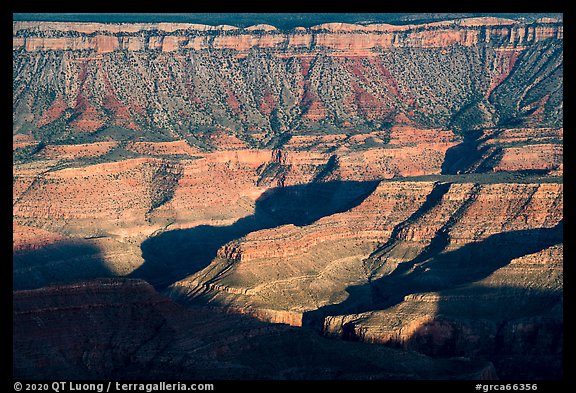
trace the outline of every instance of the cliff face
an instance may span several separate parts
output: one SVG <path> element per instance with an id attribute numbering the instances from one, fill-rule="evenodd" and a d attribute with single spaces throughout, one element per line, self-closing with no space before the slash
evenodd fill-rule
<path id="1" fill-rule="evenodd" d="M 518 374 L 530 379 L 552 378 L 557 379 L 562 378 L 563 329 L 562 296 L 563 275 L 562 271 L 563 245 L 555 245 L 534 253 L 514 259 L 506 266 L 497 270 L 486 278 L 473 284 L 454 289 L 406 295 L 399 304 L 385 310 L 338 316 L 327 317 L 324 322 L 324 331 L 326 335 L 412 349 L 434 356 L 444 356 L 452 354 L 475 358 L 488 358 L 493 361 L 501 378 L 506 379 Z"/>
<path id="2" fill-rule="evenodd" d="M 141 370 L 150 370 L 149 377 L 280 378 L 483 378 L 538 379 L 561 378 L 563 218 L 563 23 L 549 19 L 527 24 L 491 17 L 417 25 L 356 25 L 332 23 L 284 32 L 266 24 L 244 28 L 182 24 L 13 23 L 13 265 L 15 320 L 15 372 L 21 377 L 77 375 L 88 378 L 142 377 Z M 178 307 L 156 289 L 190 307 Z"/>
<path id="3" fill-rule="evenodd" d="M 422 128 L 453 127 L 464 130 L 496 125 L 523 124 L 560 126 L 562 114 L 562 24 L 538 22 L 530 24 L 478 20 L 474 21 L 402 26 L 380 25 L 361 26 L 332 24 L 288 32 L 266 29 L 228 29 L 205 26 L 127 25 L 14 22 L 14 90 L 14 133 L 34 134 L 38 139 L 59 141 L 91 139 L 104 130 L 119 127 L 146 134 L 151 130 L 163 130 L 173 137 L 185 138 L 200 148 L 210 144 L 210 140 L 194 131 L 228 131 L 250 146 L 275 145 L 288 136 L 321 129 L 333 131 L 343 128 L 368 130 L 385 129 L 392 123 L 406 123 Z"/>
<path id="4" fill-rule="evenodd" d="M 407 356 L 400 351 L 384 348 L 367 348 L 370 357 L 361 357 L 360 345 L 322 339 L 312 332 L 299 330 L 286 326 L 260 323 L 254 320 L 221 313 L 217 310 L 189 309 L 177 305 L 159 294 L 146 282 L 135 280 L 100 280 L 14 293 L 14 378 L 48 377 L 81 379 L 126 378 L 145 380 L 150 379 L 257 379 L 268 378 L 281 379 L 390 378 L 409 377 L 413 379 L 492 379 L 496 376 L 491 363 L 457 359 L 438 362 L 426 356 L 413 353 Z M 396 358 L 405 359 L 405 363 L 397 364 Z M 350 356 L 355 360 L 355 364 L 349 364 Z"/>
<path id="5" fill-rule="evenodd" d="M 372 282 L 408 265 L 417 270 L 420 264 L 443 265 L 435 260 L 444 255 L 454 255 L 486 242 L 495 242 L 494 246 L 524 249 L 526 245 L 516 244 L 515 233 L 526 232 L 526 241 L 533 241 L 528 235 L 533 231 L 553 228 L 562 220 L 563 188 L 561 184 L 450 184 L 382 182 L 361 204 L 345 212 L 322 218 L 309 225 L 301 226 L 288 225 L 249 233 L 239 241 L 220 250 L 218 255 L 221 260 L 174 286 L 176 293 L 189 293 L 192 299 L 200 297 L 216 303 L 241 306 L 248 305 L 300 312 L 315 310 L 323 306 L 344 301 L 351 302 L 355 296 L 347 296 L 348 287 L 365 284 L 368 288 Z M 465 256 L 471 260 L 454 267 L 458 282 L 473 282 L 493 272 L 478 273 L 477 269 L 491 251 Z M 362 302 L 370 300 L 368 291 L 366 299 L 361 296 L 353 301 Z M 319 192 L 309 198 L 323 198 Z M 344 304 L 339 311 L 345 311 L 348 306 Z M 562 242 L 561 235 L 554 241 Z M 445 285 L 438 280 L 437 285 Z"/>
<path id="6" fill-rule="evenodd" d="M 70 248 L 64 243 L 79 237 L 94 250 L 93 254 L 103 260 L 104 271 L 128 274 L 144 263 L 139 246 L 146 238 L 167 230 L 180 230 L 203 226 L 231 226 L 237 221 L 257 215 L 258 224 L 238 231 L 238 237 L 247 236 L 230 251 L 246 262 L 256 259 L 294 256 L 320 243 L 354 239 L 368 244 L 385 242 L 399 220 L 406 220 L 409 209 L 415 210 L 432 191 L 432 181 L 452 181 L 469 183 L 466 187 L 455 183 L 450 189 L 450 195 L 459 188 L 463 204 L 475 182 L 495 183 L 513 181 L 500 187 L 481 187 L 493 197 L 477 207 L 475 225 L 485 225 L 484 232 L 491 234 L 512 228 L 495 225 L 491 212 L 490 221 L 482 223 L 486 211 L 495 211 L 491 200 L 518 193 L 540 197 L 547 184 L 536 189 L 537 181 L 561 182 L 562 130 L 538 129 L 538 138 L 533 137 L 534 130 L 502 130 L 497 133 L 487 132 L 472 152 L 465 152 L 465 157 L 474 159 L 464 164 L 448 159 L 466 144 L 446 130 L 421 130 L 405 126 L 393 126 L 389 133 L 375 132 L 350 136 L 343 134 L 296 137 L 284 144 L 283 149 L 248 149 L 222 134 L 211 138 L 222 150 L 206 153 L 184 141 L 164 142 L 101 142 L 71 145 L 45 145 L 36 155 L 37 159 L 15 165 L 13 183 L 14 249 L 19 260 L 33 259 L 22 269 L 15 267 L 20 282 L 31 288 L 44 281 L 48 266 L 55 266 L 53 259 L 58 261 L 60 274 L 48 274 L 67 282 L 68 272 L 85 273 L 88 279 L 92 270 L 66 269 L 77 257 L 67 258 L 60 250 Z M 311 214 L 318 208 L 316 191 L 323 195 L 338 189 L 345 190 L 347 181 L 361 192 L 373 181 L 393 180 L 418 176 L 418 182 L 384 183 L 359 206 L 348 212 L 342 211 L 319 220 L 316 226 L 280 226 L 292 222 L 290 218 Z M 498 213 L 503 221 L 510 220 L 510 208 L 527 209 L 513 213 L 533 225 L 547 225 L 557 219 L 548 215 L 547 207 L 533 204 L 536 200 L 529 199 L 526 203 L 514 201 L 514 207 L 503 206 Z M 261 213 L 259 200 L 275 187 L 303 190 L 302 209 L 291 212 L 293 200 L 285 200 L 283 210 L 274 199 L 265 214 Z M 415 241 L 429 241 L 441 224 L 424 228 L 404 228 L 402 234 Z M 463 230 L 454 232 L 453 240 L 463 237 L 465 243 L 473 229 L 463 221 L 452 224 Z M 186 265 L 188 258 L 182 249 L 176 259 L 166 256 L 174 267 Z M 441 175 L 453 166 L 464 168 L 461 175 Z M 38 274 L 37 279 L 25 279 L 30 269 Z M 321 186 L 326 182 L 343 183 L 343 187 Z M 33 250 L 49 245 L 49 249 L 37 253 Z M 311 182 L 320 184 L 317 188 L 304 186 Z M 555 203 L 562 205 L 561 191 Z M 15 152 L 24 147 L 17 141 Z M 522 178 L 531 169 L 535 174 Z"/>
<path id="7" fill-rule="evenodd" d="M 511 20 L 476 18 L 465 20 L 401 26 L 377 24 L 364 26 L 340 23 L 327 23 L 307 29 L 296 29 L 290 32 L 282 32 L 272 26 L 252 26 L 244 29 L 227 26 L 214 26 L 179 23 L 140 24 L 120 25 L 93 23 L 39 22 L 13 22 L 14 49 L 23 48 L 27 51 L 48 50 L 93 50 L 100 54 L 121 50 L 135 51 L 158 50 L 169 52 L 185 49 L 201 50 L 228 49 L 245 52 L 251 49 L 276 49 L 286 53 L 305 51 L 329 50 L 338 55 L 357 55 L 394 47 L 440 48 L 455 44 L 470 46 L 483 43 L 504 47 L 520 47 L 551 38 L 563 38 L 563 23 L 554 20 L 523 24 Z"/>

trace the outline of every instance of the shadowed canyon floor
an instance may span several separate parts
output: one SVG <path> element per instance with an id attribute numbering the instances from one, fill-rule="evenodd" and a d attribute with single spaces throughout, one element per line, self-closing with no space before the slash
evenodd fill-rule
<path id="1" fill-rule="evenodd" d="M 144 279 L 160 290 L 164 289 L 171 284 L 189 276 L 204 268 L 217 256 L 217 252 L 220 248 L 233 240 L 237 240 L 252 232 L 290 224 L 298 226 L 309 225 L 321 218 L 349 210 L 360 203 L 375 190 L 378 182 L 351 182 L 332 181 L 332 182 L 290 186 L 270 189 L 260 196 L 256 201 L 254 214 L 240 219 L 230 226 L 219 227 L 203 225 L 189 229 L 164 232 L 143 242 L 142 249 L 144 264 L 129 276 Z"/>
<path id="2" fill-rule="evenodd" d="M 98 379 L 102 378 L 123 379 L 327 379 L 484 379 L 496 377 L 490 362 L 459 359 L 435 360 L 421 354 L 360 343 L 348 343 L 325 339 L 308 330 L 281 325 L 271 325 L 243 316 L 226 314 L 219 310 L 181 307 L 161 296 L 143 281 L 114 279 L 83 282 L 71 285 L 16 292 L 14 299 L 14 328 L 21 332 L 14 340 L 15 360 L 14 376 L 20 378 L 39 377 L 43 378 Z M 46 344 L 37 348 L 37 340 L 40 336 Z"/>
<path id="3" fill-rule="evenodd" d="M 286 30 L 265 24 L 253 26 L 135 23 L 13 22 L 13 275 L 14 376 L 21 378 L 104 379 L 483 379 L 536 380 L 563 379 L 563 21 L 533 16 L 529 18 L 436 18 L 428 24 L 329 23 Z"/>
<path id="4" fill-rule="evenodd" d="M 448 242 L 445 232 L 439 233 L 417 257 L 409 261 L 400 263 L 392 272 L 381 278 L 372 281 L 366 286 L 347 288 L 349 295 L 344 303 L 324 307 L 305 315 L 305 320 L 314 325 L 317 316 L 348 314 L 384 309 L 392 307 L 403 301 L 406 296 L 419 293 L 434 292 L 461 287 L 468 283 L 479 281 L 500 268 L 504 267 L 514 259 L 526 255 L 536 253 L 563 242 L 563 222 L 550 229 L 535 229 L 494 234 L 482 241 L 466 245 L 453 251 L 443 252 Z"/>

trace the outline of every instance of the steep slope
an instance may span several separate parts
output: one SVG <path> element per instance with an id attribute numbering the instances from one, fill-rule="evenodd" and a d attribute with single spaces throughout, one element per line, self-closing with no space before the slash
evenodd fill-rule
<path id="1" fill-rule="evenodd" d="M 214 310 L 188 309 L 174 304 L 143 281 L 114 279 L 84 282 L 73 285 L 14 292 L 14 374 L 15 378 L 128 379 L 146 380 L 151 379 L 205 380 L 220 379 L 406 379 L 492 379 L 496 377 L 491 363 L 459 359 L 436 361 L 424 355 L 357 343 L 336 342 L 320 338 L 312 332 L 279 325 L 263 324 L 252 319 L 228 315 Z"/>
<path id="2" fill-rule="evenodd" d="M 351 286 L 385 285 L 387 275 L 399 275 L 426 267 L 427 260 L 464 252 L 470 260 L 442 270 L 435 279 L 439 287 L 450 287 L 479 280 L 501 267 L 496 261 L 493 266 L 481 261 L 495 258 L 488 249 L 485 255 L 479 251 L 483 242 L 495 243 L 489 247 L 507 247 L 523 256 L 527 245 L 516 239 L 523 232 L 528 243 L 534 241 L 528 234 L 551 230 L 562 220 L 563 188 L 561 184 L 450 184 L 382 182 L 360 205 L 344 212 L 324 217 L 304 227 L 289 225 L 253 232 L 219 250 L 215 261 L 203 271 L 174 285 L 174 290 L 193 299 L 200 297 L 211 303 L 239 307 L 252 307 L 295 312 L 311 311 L 332 304 L 344 303 L 332 308 L 331 312 L 357 308 L 368 309 L 382 307 L 370 291 L 346 294 Z M 551 245 L 563 242 L 561 232 L 555 234 Z M 545 240 L 535 235 L 539 242 L 535 247 L 546 246 Z M 444 190 L 430 198 L 436 189 L 444 186 Z M 453 266 L 448 260 L 436 264 Z M 470 256 L 466 250 L 471 247 L 476 251 Z M 398 293 L 407 290 L 401 287 Z"/>
<path id="3" fill-rule="evenodd" d="M 556 379 L 563 378 L 563 24 L 552 19 L 473 18 L 405 25 L 329 23 L 286 31 L 264 24 L 242 28 L 181 23 L 103 23 L 13 22 L 13 182 L 14 374 L 25 378 L 113 378 L 433 379 L 455 378 Z"/>
<path id="4" fill-rule="evenodd" d="M 562 24 L 558 22 L 537 22 L 526 24 L 505 20 L 489 21 L 480 19 L 406 26 L 328 24 L 286 33 L 275 30 L 225 28 L 200 25 L 143 24 L 123 25 L 32 22 L 14 22 L 13 66 L 14 70 L 14 132 L 31 134 L 42 140 L 98 139 L 103 130 L 118 127 L 136 131 L 133 135 L 149 137 L 149 130 L 160 129 L 169 137 L 184 138 L 199 146 L 211 143 L 196 131 L 228 130 L 251 146 L 261 146 L 274 140 L 274 136 L 287 131 L 297 134 L 320 128 L 334 130 L 344 125 L 357 129 L 378 129 L 395 120 L 413 122 L 421 127 L 446 127 L 450 125 L 463 130 L 494 124 L 522 123 L 559 126 L 562 115 Z"/>
<path id="5" fill-rule="evenodd" d="M 540 251 L 512 259 L 508 265 L 497 270 L 484 279 L 453 289 L 429 292 L 422 288 L 416 293 L 405 295 L 402 301 L 391 307 L 361 313 L 326 317 L 323 328 L 325 335 L 342 337 L 348 340 L 381 343 L 396 347 L 411 349 L 437 357 L 456 354 L 477 359 L 490 359 L 495 365 L 501 378 L 508 379 L 519 377 L 531 379 L 553 378 L 560 380 L 563 376 L 563 321 L 562 274 L 563 249 L 561 244 L 548 247 Z M 431 261 L 421 266 L 429 273 L 436 261 Z M 416 280 L 424 281 L 426 273 L 422 273 Z M 433 280 L 431 273 L 427 280 Z M 417 276 L 416 269 L 411 274 Z"/>

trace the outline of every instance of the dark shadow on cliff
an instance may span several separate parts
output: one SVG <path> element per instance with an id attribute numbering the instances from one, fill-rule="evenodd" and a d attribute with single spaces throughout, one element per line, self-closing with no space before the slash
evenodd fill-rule
<path id="1" fill-rule="evenodd" d="M 35 249 L 13 252 L 13 290 L 17 290 L 38 288 L 52 284 L 61 284 L 101 277 L 110 277 L 114 276 L 107 266 L 101 255 L 101 250 L 95 245 L 83 239 L 62 241 Z"/>
<path id="2" fill-rule="evenodd" d="M 390 343 L 395 347 L 416 351 L 435 358 L 464 357 L 474 359 L 491 361 L 494 365 L 499 378 L 506 380 L 554 380 L 563 379 L 563 292 L 561 287 L 533 288 L 521 284 L 517 286 L 494 286 L 472 285 L 461 288 L 439 292 L 435 314 L 416 329 L 401 343 Z"/>
<path id="3" fill-rule="evenodd" d="M 491 171 L 494 163 L 498 162 L 502 155 L 501 149 L 496 149 L 484 159 L 484 161 L 474 169 L 474 165 L 478 163 L 488 151 L 490 147 L 487 145 L 482 145 L 483 142 L 498 135 L 500 133 L 494 133 L 490 135 L 484 135 L 482 130 L 464 132 L 464 138 L 461 143 L 450 148 L 446 152 L 444 160 L 441 167 L 441 174 L 446 175 L 451 175 L 467 173 L 482 173 Z"/>
<path id="4" fill-rule="evenodd" d="M 513 259 L 529 254 L 538 252 L 549 247 L 563 242 L 563 220 L 552 228 L 542 228 L 505 232 L 492 235 L 481 241 L 467 244 L 453 251 L 442 251 L 448 242 L 432 240 L 432 243 L 442 243 L 443 247 L 426 248 L 423 252 L 411 261 L 399 264 L 390 274 L 366 284 L 348 288 L 349 297 L 340 304 L 328 305 L 304 314 L 302 322 L 321 331 L 325 315 L 334 315 L 352 314 L 385 309 L 398 304 L 408 295 L 418 293 L 448 290 L 483 279 L 498 269 L 507 265 Z M 441 233 L 436 236 L 445 237 L 446 233 Z"/>
<path id="5" fill-rule="evenodd" d="M 158 293 L 145 282 L 120 278 L 87 281 L 80 285 L 51 287 L 33 291 L 19 291 L 14 294 L 13 377 L 21 379 L 104 380 L 321 380 L 348 379 L 356 380 L 415 379 L 463 379 L 483 375 L 489 362 L 461 359 L 431 359 L 418 354 L 362 343 L 327 339 L 308 329 L 262 322 L 245 315 L 230 314 L 219 308 L 181 306 Z"/>
<path id="6" fill-rule="evenodd" d="M 144 279 L 160 290 L 204 268 L 216 257 L 218 249 L 227 243 L 240 238 L 254 231 L 290 224 L 301 226 L 309 225 L 323 217 L 346 211 L 358 205 L 373 192 L 379 182 L 331 181 L 274 188 L 267 191 L 258 198 L 253 215 L 243 218 L 228 226 L 215 226 L 203 225 L 188 229 L 168 231 L 148 239 L 142 243 L 141 247 L 144 264 L 128 276 Z"/>

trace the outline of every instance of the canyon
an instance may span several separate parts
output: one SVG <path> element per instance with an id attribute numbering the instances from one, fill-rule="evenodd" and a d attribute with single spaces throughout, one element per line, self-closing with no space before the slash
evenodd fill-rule
<path id="1" fill-rule="evenodd" d="M 113 279 L 99 279 L 94 281 L 16 292 L 14 299 L 14 328 L 22 332 L 14 339 L 16 374 L 21 378 L 44 377 L 82 379 L 110 378 L 115 379 L 238 379 L 363 379 L 371 377 L 383 378 L 438 379 L 448 378 L 469 379 L 487 379 L 494 376 L 493 366 L 488 362 L 457 359 L 436 360 L 424 355 L 365 344 L 326 340 L 312 332 L 280 324 L 267 324 L 251 318 L 223 313 L 217 310 L 185 308 L 160 295 L 148 284 L 139 280 Z M 46 345 L 36 346 L 40 338 Z M 61 335 L 63 329 L 69 331 L 68 335 Z M 250 356 L 251 353 L 260 353 L 258 357 Z M 146 369 L 146 378 L 141 374 Z"/>
<path id="2" fill-rule="evenodd" d="M 14 376 L 26 378 L 81 378 L 330 379 L 563 379 L 563 22 L 549 17 L 533 21 L 480 17 L 404 25 L 327 23 L 307 28 L 281 29 L 264 23 L 247 27 L 182 23 L 13 22 L 13 276 Z"/>

